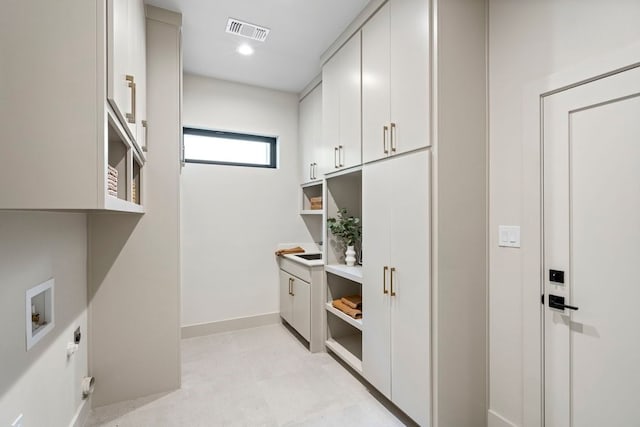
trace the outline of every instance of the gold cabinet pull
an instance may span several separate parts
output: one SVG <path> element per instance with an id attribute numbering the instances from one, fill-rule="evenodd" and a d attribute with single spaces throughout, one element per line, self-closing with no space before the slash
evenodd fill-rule
<path id="1" fill-rule="evenodd" d="M 292 278 L 290 278 L 288 279 L 289 285 L 288 294 L 291 295 L 292 295 Z"/>
<path id="2" fill-rule="evenodd" d="M 290 291 L 291 296 L 295 296 L 294 292 L 293 291 L 293 287 L 294 279 L 292 278 L 290 278 L 290 283 L 291 293 Z"/>
<path id="3" fill-rule="evenodd" d="M 314 162 L 313 165 L 313 179 L 317 179 L 317 163 Z"/>
<path id="4" fill-rule="evenodd" d="M 309 176 L 310 179 L 313 179 L 313 163 L 310 163 Z"/>
<path id="5" fill-rule="evenodd" d="M 141 122 L 142 126 L 144 129 L 144 144 L 142 148 L 143 151 L 146 152 L 148 151 L 148 145 L 147 141 L 148 127 L 147 120 L 142 120 Z"/>
<path id="6" fill-rule="evenodd" d="M 388 266 L 384 266 L 383 269 L 383 294 L 388 294 L 388 291 L 386 286 L 386 282 L 387 272 L 389 268 Z"/>
<path id="7" fill-rule="evenodd" d="M 391 291 L 390 295 L 392 296 L 396 296 L 396 293 L 394 289 L 394 274 L 397 268 L 393 267 L 391 268 L 390 269 L 390 283 Z"/>
<path id="8" fill-rule="evenodd" d="M 134 76 L 130 75 L 126 75 L 125 78 L 127 82 L 128 86 L 131 90 L 131 113 L 126 113 L 126 118 L 129 123 L 136 123 L 136 85 L 134 80 Z"/>
<path id="9" fill-rule="evenodd" d="M 338 152 L 338 147 L 334 147 L 334 164 L 335 168 L 339 168 L 338 159 L 337 160 Z"/>
<path id="10" fill-rule="evenodd" d="M 389 130 L 388 126 L 384 125 L 383 128 L 383 150 L 386 155 L 387 153 L 388 155 L 389 151 L 387 147 L 387 142 L 388 130 Z"/>
<path id="11" fill-rule="evenodd" d="M 390 130 L 391 152 L 396 152 L 396 143 L 394 135 L 395 135 L 396 124 L 392 122 L 390 125 L 391 125 Z"/>
<path id="12" fill-rule="evenodd" d="M 344 166 L 344 152 L 343 147 L 341 144 L 339 147 L 339 166 L 342 167 Z"/>

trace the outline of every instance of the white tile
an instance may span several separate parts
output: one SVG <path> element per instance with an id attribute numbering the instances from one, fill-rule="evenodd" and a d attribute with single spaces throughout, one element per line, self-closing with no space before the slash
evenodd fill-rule
<path id="1" fill-rule="evenodd" d="M 178 426 L 199 427 L 310 426 L 391 427 L 404 425 L 372 396 L 364 385 L 330 356 L 325 353 L 311 354 L 283 325 L 270 325 L 261 327 L 182 340 L 182 389 L 172 392 L 124 402 L 93 410 L 87 426 L 147 427 Z"/>

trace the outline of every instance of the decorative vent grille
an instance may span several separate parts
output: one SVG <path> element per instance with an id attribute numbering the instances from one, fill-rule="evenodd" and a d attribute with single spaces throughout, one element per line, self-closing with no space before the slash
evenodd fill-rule
<path id="1" fill-rule="evenodd" d="M 270 29 L 241 21 L 233 18 L 229 18 L 227 23 L 226 30 L 227 33 L 238 35 L 243 37 L 262 42 L 264 42 L 269 34 Z"/>

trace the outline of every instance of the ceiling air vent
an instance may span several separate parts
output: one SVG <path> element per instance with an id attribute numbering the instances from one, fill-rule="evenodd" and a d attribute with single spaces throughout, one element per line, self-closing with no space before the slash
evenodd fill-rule
<path id="1" fill-rule="evenodd" d="M 226 32 L 259 41 L 264 42 L 266 39 L 270 31 L 270 29 L 241 21 L 233 18 L 229 18 L 227 24 L 226 28 Z"/>

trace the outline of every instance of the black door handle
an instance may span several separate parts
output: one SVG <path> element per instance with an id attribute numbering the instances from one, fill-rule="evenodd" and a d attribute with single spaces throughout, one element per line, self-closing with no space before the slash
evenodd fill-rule
<path id="1" fill-rule="evenodd" d="M 578 307 L 564 304 L 565 300 L 565 298 L 561 296 L 553 295 L 549 294 L 549 307 L 552 308 L 560 310 L 568 309 L 573 310 L 578 310 Z"/>

